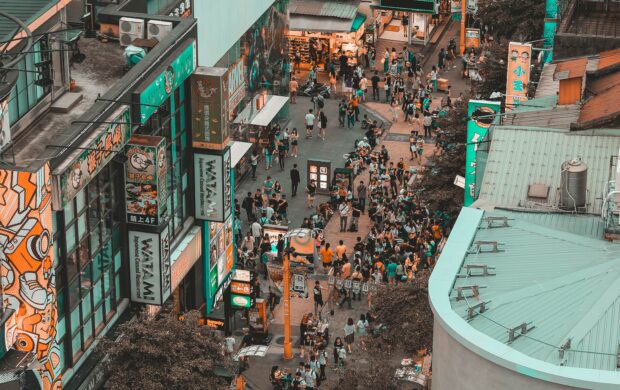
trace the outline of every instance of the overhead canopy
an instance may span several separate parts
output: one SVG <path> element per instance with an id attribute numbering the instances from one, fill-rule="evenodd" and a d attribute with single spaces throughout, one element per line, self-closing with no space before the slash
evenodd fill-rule
<path id="1" fill-rule="evenodd" d="M 357 13 L 357 14 L 354 20 L 351 28 L 351 32 L 357 32 L 364 23 L 366 21 L 367 17 L 365 14 L 361 13 Z"/>
<path id="2" fill-rule="evenodd" d="M 243 123 L 258 126 L 268 126 L 269 124 L 278 114 L 287 103 L 290 97 L 282 96 L 270 95 L 264 106 L 260 111 L 256 112 L 256 109 L 253 104 L 248 104 L 245 108 L 236 118 L 233 122 L 235 124 Z"/>
<path id="3" fill-rule="evenodd" d="M 232 141 L 230 146 L 231 156 L 231 168 L 234 168 L 252 146 L 252 143 L 236 141 Z"/>
<path id="4" fill-rule="evenodd" d="M 294 14 L 296 15 L 291 14 L 290 17 L 289 29 L 293 31 L 333 32 L 351 32 L 352 30 L 353 18 L 349 19 L 330 17 L 313 16 Z"/>

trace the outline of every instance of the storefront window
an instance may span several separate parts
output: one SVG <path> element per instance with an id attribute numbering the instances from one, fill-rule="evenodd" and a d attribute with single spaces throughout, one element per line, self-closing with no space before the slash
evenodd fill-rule
<path id="1" fill-rule="evenodd" d="M 123 171 L 122 167 L 115 164 L 108 164 L 63 210 L 54 217 L 64 217 L 65 233 L 65 250 L 58 253 L 65 253 L 66 264 L 60 264 L 56 272 L 62 276 L 58 281 L 59 324 L 64 324 L 63 335 L 58 338 L 60 345 L 66 350 L 65 369 L 70 367 L 92 343 L 95 337 L 104 327 L 105 323 L 116 310 L 116 305 L 121 296 L 120 275 L 121 250 L 119 238 L 112 239 L 114 230 L 120 238 L 120 222 L 114 212 L 114 189 L 122 185 Z M 63 316 L 65 299 L 71 316 Z M 112 266 L 118 258 L 119 267 Z M 60 236 L 54 239 L 62 245 Z"/>
<path id="2" fill-rule="evenodd" d="M 166 181 L 168 188 L 167 206 L 169 221 L 169 228 L 173 235 L 173 239 L 181 233 L 184 221 L 190 216 L 186 206 L 188 193 L 186 184 L 189 166 L 189 155 L 188 138 L 185 116 L 187 108 L 185 104 L 186 83 L 181 84 L 174 92 L 146 122 L 137 132 L 139 134 L 166 137 L 167 161 L 168 170 Z"/>

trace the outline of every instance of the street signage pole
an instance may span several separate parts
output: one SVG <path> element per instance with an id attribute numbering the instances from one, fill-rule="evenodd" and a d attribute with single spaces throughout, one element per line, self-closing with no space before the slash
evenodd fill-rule
<path id="1" fill-rule="evenodd" d="M 283 259 L 283 301 L 284 323 L 284 359 L 287 360 L 293 359 L 293 355 L 291 341 L 291 328 L 290 289 L 290 256 L 294 249 L 288 248 Z"/>
<path id="2" fill-rule="evenodd" d="M 461 21 L 460 42 L 460 54 L 464 56 L 465 50 L 465 33 L 466 5 L 466 0 L 461 0 Z"/>

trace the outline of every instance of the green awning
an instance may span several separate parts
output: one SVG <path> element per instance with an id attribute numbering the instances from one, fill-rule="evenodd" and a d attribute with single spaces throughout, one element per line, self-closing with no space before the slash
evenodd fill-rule
<path id="1" fill-rule="evenodd" d="M 351 29 L 352 32 L 357 32 L 364 23 L 366 21 L 367 17 L 365 14 L 361 13 L 358 12 L 353 22 Z"/>

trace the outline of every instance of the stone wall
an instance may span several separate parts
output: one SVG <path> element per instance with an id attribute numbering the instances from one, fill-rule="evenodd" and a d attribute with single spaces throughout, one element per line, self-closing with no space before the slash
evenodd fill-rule
<path id="1" fill-rule="evenodd" d="M 620 37 L 608 37 L 592 35 L 579 35 L 563 33 L 559 33 L 555 35 L 554 44 L 553 59 L 556 60 L 587 55 L 594 55 L 607 50 L 615 49 L 620 47 Z"/>

